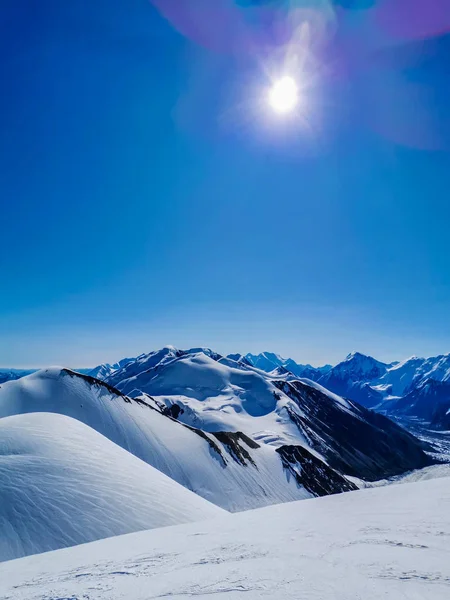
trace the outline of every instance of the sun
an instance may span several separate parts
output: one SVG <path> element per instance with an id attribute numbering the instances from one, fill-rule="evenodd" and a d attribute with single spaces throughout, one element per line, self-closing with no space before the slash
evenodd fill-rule
<path id="1" fill-rule="evenodd" d="M 284 76 L 275 82 L 269 92 L 269 103 L 275 112 L 282 114 L 289 113 L 293 111 L 297 105 L 299 100 L 299 93 L 296 81 L 291 76 Z"/>

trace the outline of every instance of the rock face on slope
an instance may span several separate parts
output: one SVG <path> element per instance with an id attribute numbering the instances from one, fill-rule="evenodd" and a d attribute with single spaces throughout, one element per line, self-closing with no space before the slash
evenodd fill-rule
<path id="1" fill-rule="evenodd" d="M 437 429 L 441 430 L 450 431 L 450 404 L 448 402 L 444 404 L 440 404 L 434 411 L 431 421 L 431 426 Z"/>
<path id="2" fill-rule="evenodd" d="M 279 388 L 296 402 L 301 412 L 291 415 L 308 440 L 312 448 L 324 456 L 328 464 L 340 472 L 370 481 L 399 474 L 411 469 L 424 467 L 432 463 L 425 451 L 428 447 L 412 435 L 389 419 L 348 400 L 343 410 L 325 391 L 300 381 L 286 382 L 275 382 Z"/>
<path id="3" fill-rule="evenodd" d="M 430 423 L 434 427 L 441 429 L 447 429 L 449 421 L 446 416 L 450 411 L 450 382 L 446 381 L 438 381 L 429 378 L 422 381 L 407 394 L 402 397 L 394 399 L 385 403 L 386 412 L 394 415 L 418 418 Z"/>
<path id="4" fill-rule="evenodd" d="M 385 374 L 389 366 L 368 356 L 358 353 L 352 353 L 342 362 L 333 367 L 328 371 L 313 379 L 318 382 L 324 387 L 337 394 L 350 399 L 370 408 L 375 406 L 383 400 L 383 395 L 375 388 L 370 385 L 371 382 L 377 380 Z"/>

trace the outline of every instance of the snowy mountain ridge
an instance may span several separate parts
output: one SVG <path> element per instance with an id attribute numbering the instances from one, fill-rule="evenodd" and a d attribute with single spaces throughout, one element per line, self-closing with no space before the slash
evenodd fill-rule
<path id="1" fill-rule="evenodd" d="M 210 351 L 195 349 L 185 352 L 166 347 L 160 351 L 143 356 L 119 369 L 104 382 L 66 369 L 52 368 L 0 386 L 0 417 L 39 411 L 63 414 L 80 421 L 204 498 L 228 510 L 236 511 L 313 496 L 354 489 L 347 475 L 370 481 L 428 465 L 432 462 L 425 452 L 427 446 L 387 419 L 329 392 L 314 382 L 277 377 Z M 117 381 L 122 374 L 127 378 Z"/>
<path id="2" fill-rule="evenodd" d="M 401 398 L 423 384 L 429 379 L 446 382 L 450 381 L 450 354 L 427 358 L 412 357 L 402 362 L 384 363 L 364 354 L 357 352 L 350 353 L 345 360 L 334 366 L 326 365 L 320 368 L 295 363 L 292 359 L 285 359 L 275 353 L 265 352 L 258 355 L 250 354 L 231 354 L 226 357 L 203 347 L 183 351 L 170 346 L 158 351 L 143 355 L 106 379 L 115 384 L 129 380 L 126 392 L 132 394 L 131 384 L 142 372 L 167 363 L 175 358 L 201 352 L 219 362 L 231 365 L 238 363 L 240 368 L 254 369 L 274 378 L 291 379 L 306 379 L 318 383 L 331 392 L 386 414 L 397 414 L 393 400 Z M 445 420 L 434 422 L 435 426 L 445 427 Z M 450 396 L 447 397 L 448 405 L 450 409 Z M 136 386 L 137 393 L 140 386 Z"/>
<path id="3" fill-rule="evenodd" d="M 435 463 L 427 451 L 432 448 L 383 416 L 326 389 L 320 383 L 296 376 L 281 364 L 269 373 L 251 364 L 243 355 L 223 356 L 207 348 L 184 350 L 167 348 L 122 361 L 102 380 L 61 367 L 52 367 L 0 385 L 0 560 L 51 550 L 119 534 L 197 520 L 220 513 L 221 509 L 234 512 L 344 492 Z M 380 368 L 379 364 L 351 354 L 352 372 L 358 374 Z M 423 385 L 423 393 L 430 396 L 430 385 Z"/>
<path id="4" fill-rule="evenodd" d="M 355 469 L 365 478 L 377 478 L 384 469 L 402 470 L 415 453 L 410 435 L 387 419 L 324 389 L 321 385 L 306 379 L 298 379 L 289 372 L 280 373 L 280 367 L 269 373 L 211 352 L 194 350 L 171 352 L 170 360 L 166 352 L 161 352 L 162 360 L 155 365 L 156 354 L 152 355 L 153 367 L 137 373 L 137 368 L 132 367 L 133 376 L 120 381 L 120 375 L 115 374 L 107 380 L 125 394 L 153 402 L 164 412 L 168 412 L 183 423 L 211 433 L 223 430 L 245 433 L 257 442 L 275 447 L 295 445 L 316 453 L 317 457 L 342 473 L 355 475 Z M 338 459 L 347 445 L 349 462 L 343 463 Z M 396 437 L 403 448 L 406 454 L 396 456 Z M 380 440 L 385 435 L 392 437 L 392 443 Z M 366 428 L 365 436 L 360 434 Z M 122 374 L 127 375 L 127 367 Z M 418 454 L 414 460 L 420 460 Z"/>
<path id="5" fill-rule="evenodd" d="M 103 380 L 112 375 L 112 374 L 126 366 L 128 364 L 136 360 L 136 358 L 125 358 L 113 364 L 108 363 L 104 363 L 94 368 L 95 369 L 88 370 L 86 374 L 88 374 L 93 377 Z"/>
<path id="6" fill-rule="evenodd" d="M 447 411 L 450 407 L 450 389 L 446 385 L 440 386 L 440 395 L 428 398 L 430 406 L 425 412 L 413 403 L 404 402 L 400 399 L 409 395 L 418 395 L 423 387 L 434 382 L 450 383 L 450 354 L 440 355 L 434 357 L 424 358 L 413 356 L 401 362 L 385 363 L 358 352 L 353 352 L 347 356 L 345 360 L 332 367 L 319 369 L 310 366 L 296 365 L 295 361 L 283 360 L 279 367 L 285 368 L 295 374 L 306 377 L 320 384 L 331 391 L 360 403 L 370 408 L 394 415 L 399 413 L 416 418 L 427 418 L 436 426 L 445 429 L 450 427 L 450 423 L 446 417 Z M 271 365 L 257 357 L 266 357 L 267 353 L 255 357 L 251 355 L 254 364 L 269 370 Z"/>
<path id="7" fill-rule="evenodd" d="M 289 358 L 284 358 L 274 352 L 263 352 L 259 354 L 232 354 L 222 356 L 210 349 L 200 347 L 187 350 L 180 350 L 172 346 L 167 346 L 163 349 L 140 355 L 136 359 L 126 358 L 112 364 L 106 363 L 89 370 L 84 369 L 79 372 L 88 373 L 94 377 L 114 383 L 135 377 L 145 371 L 164 364 L 177 357 L 200 352 L 225 364 L 227 360 L 239 364 L 241 368 L 256 369 L 284 379 L 304 378 L 319 383 L 330 391 L 383 413 L 421 418 L 420 411 L 414 414 L 414 406 L 403 411 L 404 402 L 394 402 L 419 389 L 428 380 L 450 383 L 450 354 L 426 358 L 413 356 L 401 362 L 385 363 L 358 352 L 352 352 L 341 362 L 333 366 L 314 367 L 308 364 L 302 365 Z M 450 409 L 450 396 L 442 386 L 442 394 L 436 407 L 427 412 L 433 413 L 433 426 L 443 429 L 448 428 L 447 410 L 442 409 L 444 404 Z M 0 383 L 13 379 L 17 379 L 34 371 L 23 371 L 3 368 L 0 372 Z"/>
<path id="8" fill-rule="evenodd" d="M 327 493 L 353 489 L 354 485 L 330 467 L 311 450 L 305 449 L 302 459 L 312 466 L 306 474 L 296 477 L 288 476 L 295 463 L 288 467 L 275 447 L 258 443 L 243 433 L 235 431 L 228 432 L 223 428 L 210 433 L 177 421 L 169 411 L 161 410 L 151 397 L 130 398 L 105 382 L 61 368 L 52 368 L 0 386 L 0 418 L 17 414 L 39 412 L 64 414 L 80 421 L 189 489 L 215 504 L 232 511 L 245 510 L 274 503 L 306 498 L 323 493 L 322 472 L 328 476 Z"/>

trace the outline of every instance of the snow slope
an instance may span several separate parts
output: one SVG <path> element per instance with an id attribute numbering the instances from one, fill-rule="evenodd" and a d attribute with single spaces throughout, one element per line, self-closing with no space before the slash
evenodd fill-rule
<path id="1" fill-rule="evenodd" d="M 259 600 L 263 599 L 306 600 L 448 600 L 450 584 L 450 512 L 450 478 L 442 478 L 423 482 L 366 490 L 272 507 L 203 522 L 123 536 L 65 550 L 0 564 L 0 597 L 11 600 L 85 599 L 94 600 L 153 600 L 165 598 L 181 599 L 199 597 L 209 600 Z"/>
<path id="2" fill-rule="evenodd" d="M 243 510 L 275 503 L 301 499 L 334 491 L 343 491 L 353 488 L 344 478 L 308 452 L 286 464 L 286 460 L 272 447 L 258 444 L 241 434 L 228 434 L 222 431 L 209 434 L 186 426 L 152 408 L 148 402 L 141 400 L 132 400 L 106 384 L 86 376 L 82 376 L 66 369 L 51 368 L 14 382 L 8 382 L 0 387 L 0 417 L 39 411 L 64 414 L 85 423 L 123 448 L 211 502 L 231 511 Z M 299 459 L 305 463 L 304 473 L 300 473 Z"/>
<path id="3" fill-rule="evenodd" d="M 0 418 L 0 561 L 141 530 L 210 518 L 221 514 L 222 510 L 181 486 L 157 470 L 143 462 L 80 422 L 65 416 L 46 413 L 34 413 Z"/>

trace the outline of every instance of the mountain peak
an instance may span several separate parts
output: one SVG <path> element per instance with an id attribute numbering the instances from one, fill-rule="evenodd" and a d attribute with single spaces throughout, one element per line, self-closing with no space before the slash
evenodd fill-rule
<path id="1" fill-rule="evenodd" d="M 346 356 L 345 361 L 356 360 L 368 360 L 378 362 L 373 357 L 369 356 L 357 351 L 353 351 Z"/>
<path id="2" fill-rule="evenodd" d="M 380 370 L 385 370 L 388 366 L 387 364 L 377 360 L 371 356 L 363 354 L 359 352 L 353 352 L 348 354 L 344 361 L 343 361 L 334 367 L 333 370 L 337 370 L 344 369 L 348 370 L 351 364 L 352 370 L 356 369 L 361 372 L 372 371 L 373 369 Z"/>

